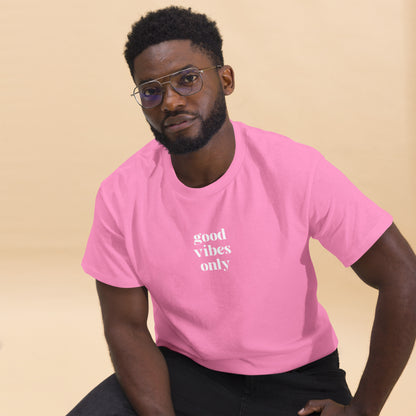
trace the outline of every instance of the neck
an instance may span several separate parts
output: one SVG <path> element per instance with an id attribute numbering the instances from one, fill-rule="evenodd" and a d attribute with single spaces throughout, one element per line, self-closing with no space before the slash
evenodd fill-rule
<path id="1" fill-rule="evenodd" d="M 197 151 L 181 155 L 171 155 L 172 164 L 178 179 L 188 187 L 199 188 L 209 185 L 219 179 L 227 170 L 233 160 L 235 149 L 235 142 L 234 131 L 228 116 L 222 127 L 211 139 L 205 146 Z"/>

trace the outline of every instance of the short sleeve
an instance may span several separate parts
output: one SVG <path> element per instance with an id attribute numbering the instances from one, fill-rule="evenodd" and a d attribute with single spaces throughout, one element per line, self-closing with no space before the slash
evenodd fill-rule
<path id="1" fill-rule="evenodd" d="M 392 216 L 379 207 L 356 188 L 340 171 L 319 155 L 320 157 L 317 163 L 311 187 L 310 200 L 310 234 L 312 238 L 318 239 L 323 246 L 332 253 L 347 267 L 357 261 L 378 239 L 392 223 Z"/>
<path id="2" fill-rule="evenodd" d="M 82 262 L 82 266 L 85 272 L 100 281 L 113 286 L 126 288 L 143 286 L 139 278 L 132 265 L 126 246 L 126 242 L 117 220 L 117 210 L 110 203 L 106 202 L 103 190 L 100 188 L 96 197 L 93 223 Z"/>

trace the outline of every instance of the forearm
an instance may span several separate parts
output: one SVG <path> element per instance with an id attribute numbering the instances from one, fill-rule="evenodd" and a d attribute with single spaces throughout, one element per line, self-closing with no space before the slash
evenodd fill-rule
<path id="1" fill-rule="evenodd" d="M 416 308 L 414 283 L 410 287 L 402 288 L 395 287 L 388 290 L 380 290 L 370 344 L 370 351 L 368 360 L 356 393 L 351 403 L 352 408 L 356 408 L 359 415 L 372 416 L 378 415 L 393 387 L 403 370 L 411 353 L 415 341 L 416 327 Z"/>
<path id="2" fill-rule="evenodd" d="M 136 412 L 141 416 L 174 416 L 174 411 L 171 399 L 168 369 L 164 357 L 156 346 L 147 330 L 139 331 L 127 330 L 114 331 L 110 334 L 106 334 L 107 341 L 109 345 L 111 357 L 117 377 L 125 393 Z"/>
<path id="3" fill-rule="evenodd" d="M 310 400 L 298 415 L 308 415 L 314 412 L 321 412 L 322 416 L 378 416 L 393 387 L 403 370 L 411 353 L 415 341 L 416 331 L 416 257 L 410 246 L 393 223 L 369 250 L 351 266 L 362 280 L 370 286 L 379 290 L 379 294 L 371 337 L 369 357 L 356 393 L 349 406 L 343 406 L 330 400 Z"/>

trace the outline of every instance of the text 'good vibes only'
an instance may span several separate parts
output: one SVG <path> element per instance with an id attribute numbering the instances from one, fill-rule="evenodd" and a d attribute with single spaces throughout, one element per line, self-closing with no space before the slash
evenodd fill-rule
<path id="1" fill-rule="evenodd" d="M 230 260 L 225 257 L 231 253 L 231 246 L 225 244 L 227 239 L 225 231 L 223 227 L 220 231 L 207 234 L 201 233 L 194 235 L 194 246 L 198 246 L 194 250 L 196 256 L 204 261 L 200 266 L 202 271 L 229 271 Z M 214 259 L 211 257 L 217 257 Z"/>

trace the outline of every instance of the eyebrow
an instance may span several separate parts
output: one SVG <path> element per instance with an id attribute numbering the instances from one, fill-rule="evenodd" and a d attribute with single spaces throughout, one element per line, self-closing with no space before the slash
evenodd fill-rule
<path id="1" fill-rule="evenodd" d="M 142 80 L 138 83 L 138 86 L 151 81 L 157 81 L 164 78 L 181 71 L 190 68 L 196 68 L 196 66 L 192 64 L 188 64 L 183 67 L 178 69 L 175 71 L 165 75 L 157 78 L 153 78 Z"/>

